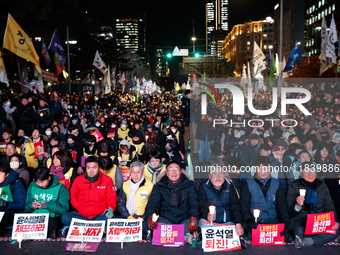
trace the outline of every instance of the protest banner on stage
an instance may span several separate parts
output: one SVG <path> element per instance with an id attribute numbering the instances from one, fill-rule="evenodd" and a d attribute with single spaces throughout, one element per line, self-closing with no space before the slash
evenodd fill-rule
<path id="1" fill-rule="evenodd" d="M 97 249 L 99 245 L 99 243 L 67 243 L 67 244 L 63 249 L 63 250 L 68 251 L 75 252 L 73 251 L 88 252 L 96 252 Z"/>
<path id="2" fill-rule="evenodd" d="M 34 158 L 36 159 L 40 156 L 45 157 L 44 152 L 45 154 L 45 150 L 43 141 L 42 140 L 36 143 L 34 143 L 35 153 Z"/>
<path id="3" fill-rule="evenodd" d="M 124 242 L 128 242 L 141 241 L 142 239 L 142 221 L 141 219 L 137 220 L 115 219 L 109 219 L 107 225 L 107 232 L 106 242 L 121 242 L 120 235 L 121 232 L 125 232 L 126 236 L 125 237 Z"/>
<path id="4" fill-rule="evenodd" d="M 23 234 L 23 239 L 46 239 L 47 237 L 49 215 L 48 213 L 38 214 L 34 213 L 34 214 L 30 213 L 26 214 L 22 213 L 23 214 L 15 214 L 14 216 L 12 234 L 12 240 L 17 239 L 17 235 L 20 233 Z"/>
<path id="5" fill-rule="evenodd" d="M 239 236 L 236 234 L 235 225 L 229 225 L 219 226 L 211 225 L 202 226 L 202 247 L 205 252 L 228 251 L 237 250 L 242 248 L 240 243 Z"/>
<path id="6" fill-rule="evenodd" d="M 172 246 L 184 246 L 184 224 L 168 224 L 158 223 L 156 228 L 154 229 L 153 234 L 153 238 L 152 243 L 153 245 Z"/>
<path id="7" fill-rule="evenodd" d="M 104 138 L 100 132 L 101 131 L 97 130 L 92 133 L 90 134 L 96 137 L 96 141 L 97 143 L 104 139 Z"/>
<path id="8" fill-rule="evenodd" d="M 284 229 L 284 225 L 283 223 L 281 224 L 259 224 L 257 228 L 258 229 L 252 229 L 252 245 L 284 245 L 284 236 L 280 236 L 280 231 L 281 233 Z"/>
<path id="9" fill-rule="evenodd" d="M 336 234 L 336 230 L 331 229 L 335 225 L 335 221 L 334 212 L 332 211 L 333 212 L 314 214 L 309 214 L 307 215 L 307 219 L 305 231 L 305 235 L 324 234 Z"/>
<path id="10" fill-rule="evenodd" d="M 104 231 L 105 225 L 105 221 L 83 220 L 72 218 L 71 224 L 66 238 L 66 241 L 70 241 L 81 242 L 83 238 L 83 243 L 84 242 L 101 242 Z M 84 229 L 83 233 L 83 237 L 82 236 L 80 231 L 82 227 Z"/>

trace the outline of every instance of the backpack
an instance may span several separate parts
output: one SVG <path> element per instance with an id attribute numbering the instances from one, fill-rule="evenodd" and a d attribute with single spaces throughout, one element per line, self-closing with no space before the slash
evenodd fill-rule
<path id="1" fill-rule="evenodd" d="M 16 185 L 17 181 L 13 182 L 11 182 L 10 185 L 10 189 L 12 196 L 13 197 L 14 197 L 15 183 Z M 19 177 L 17 180 L 21 182 L 26 191 L 27 191 L 27 188 L 25 180 L 23 178 Z"/>

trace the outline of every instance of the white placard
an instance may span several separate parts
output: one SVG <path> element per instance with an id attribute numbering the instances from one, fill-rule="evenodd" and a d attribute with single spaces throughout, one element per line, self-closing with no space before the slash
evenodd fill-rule
<path id="1" fill-rule="evenodd" d="M 107 229 L 107 235 L 106 242 L 121 242 L 120 238 L 120 234 L 121 232 L 125 232 L 126 236 L 125 237 L 124 242 L 130 242 L 141 241 L 142 239 L 142 219 L 136 220 L 114 219 L 110 219 L 108 220 Z"/>
<path id="2" fill-rule="evenodd" d="M 23 213 L 21 214 L 15 214 L 14 216 L 12 234 L 12 240 L 17 239 L 18 232 L 23 234 L 23 239 L 46 239 L 47 237 L 49 214 L 47 213 L 40 214 L 34 213 Z"/>
<path id="3" fill-rule="evenodd" d="M 78 219 L 74 218 L 73 217 L 71 223 L 66 239 L 66 241 L 82 242 L 101 242 L 104 231 L 105 223 L 105 221 L 85 220 Z M 79 230 L 80 226 L 85 228 L 83 236 L 83 240 Z"/>
<path id="4" fill-rule="evenodd" d="M 0 212 L 0 222 L 1 222 L 4 215 L 4 212 Z"/>

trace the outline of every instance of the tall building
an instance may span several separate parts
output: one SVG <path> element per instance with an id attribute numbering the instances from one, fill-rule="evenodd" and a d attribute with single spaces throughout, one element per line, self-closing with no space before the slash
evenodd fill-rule
<path id="1" fill-rule="evenodd" d="M 305 0 L 284 0 L 283 3 L 283 19 L 282 42 L 282 55 L 285 56 L 286 62 L 289 57 L 296 40 L 298 40 L 300 50 L 303 54 L 304 36 L 304 4 Z M 279 53 L 280 49 L 280 4 L 276 4 L 274 8 L 274 12 L 275 28 L 274 26 L 275 36 L 274 45 L 275 53 Z"/>
<path id="2" fill-rule="evenodd" d="M 219 30 L 228 31 L 228 0 L 209 0 L 206 4 L 206 52 L 209 53 L 216 53 L 218 45 L 217 40 L 218 42 L 218 39 L 213 37 L 213 36 L 212 32 L 215 31 Z"/>
<path id="3" fill-rule="evenodd" d="M 304 28 L 304 48 L 305 56 L 310 56 L 315 54 L 320 55 L 321 37 L 321 31 L 322 19 L 323 15 L 325 15 L 327 26 L 329 29 L 331 21 L 333 12 L 334 14 L 337 29 L 339 29 L 340 23 L 340 18 L 339 20 L 340 12 L 340 0 L 305 0 L 304 17 L 305 17 Z"/>
<path id="4" fill-rule="evenodd" d="M 146 59 L 146 24 L 145 17 L 141 15 L 135 14 L 120 14 L 116 21 L 116 42 L 118 49 L 122 52 L 124 51 L 139 54 L 142 58 Z"/>
<path id="5" fill-rule="evenodd" d="M 251 62 L 253 55 L 253 50 L 254 40 L 259 46 L 263 52 L 267 56 L 265 62 L 269 62 L 269 49 L 273 54 L 274 46 L 274 26 L 275 22 L 271 17 L 267 17 L 266 20 L 254 21 L 246 22 L 245 24 L 241 24 L 235 25 L 225 39 L 223 43 L 223 57 L 234 64 L 236 68 L 235 69 L 236 75 L 237 77 L 241 75 L 243 66 L 243 62 L 247 60 Z"/>
<path id="6" fill-rule="evenodd" d="M 112 27 L 108 26 L 102 26 L 98 28 L 96 32 L 91 33 L 91 35 L 93 35 L 99 38 L 103 38 L 105 40 L 109 40 L 114 38 L 113 34 L 114 34 Z"/>
<path id="7" fill-rule="evenodd" d="M 169 62 L 168 62 L 164 53 L 162 49 L 158 49 L 156 50 L 155 61 L 155 77 L 158 78 L 164 77 L 168 77 L 169 73 Z"/>

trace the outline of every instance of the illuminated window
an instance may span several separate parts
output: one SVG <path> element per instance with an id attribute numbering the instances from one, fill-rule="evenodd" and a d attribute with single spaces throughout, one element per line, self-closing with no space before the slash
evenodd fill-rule
<path id="1" fill-rule="evenodd" d="M 332 9 L 333 13 L 335 10 L 335 4 L 333 4 Z"/>
<path id="2" fill-rule="evenodd" d="M 247 45 L 250 45 L 250 41 L 249 42 L 248 40 Z"/>
<path id="3" fill-rule="evenodd" d="M 265 45 L 264 44 L 263 49 L 267 49 L 267 45 Z"/>
<path id="4" fill-rule="evenodd" d="M 273 49 L 273 45 L 269 45 L 268 48 L 269 49 Z"/>

